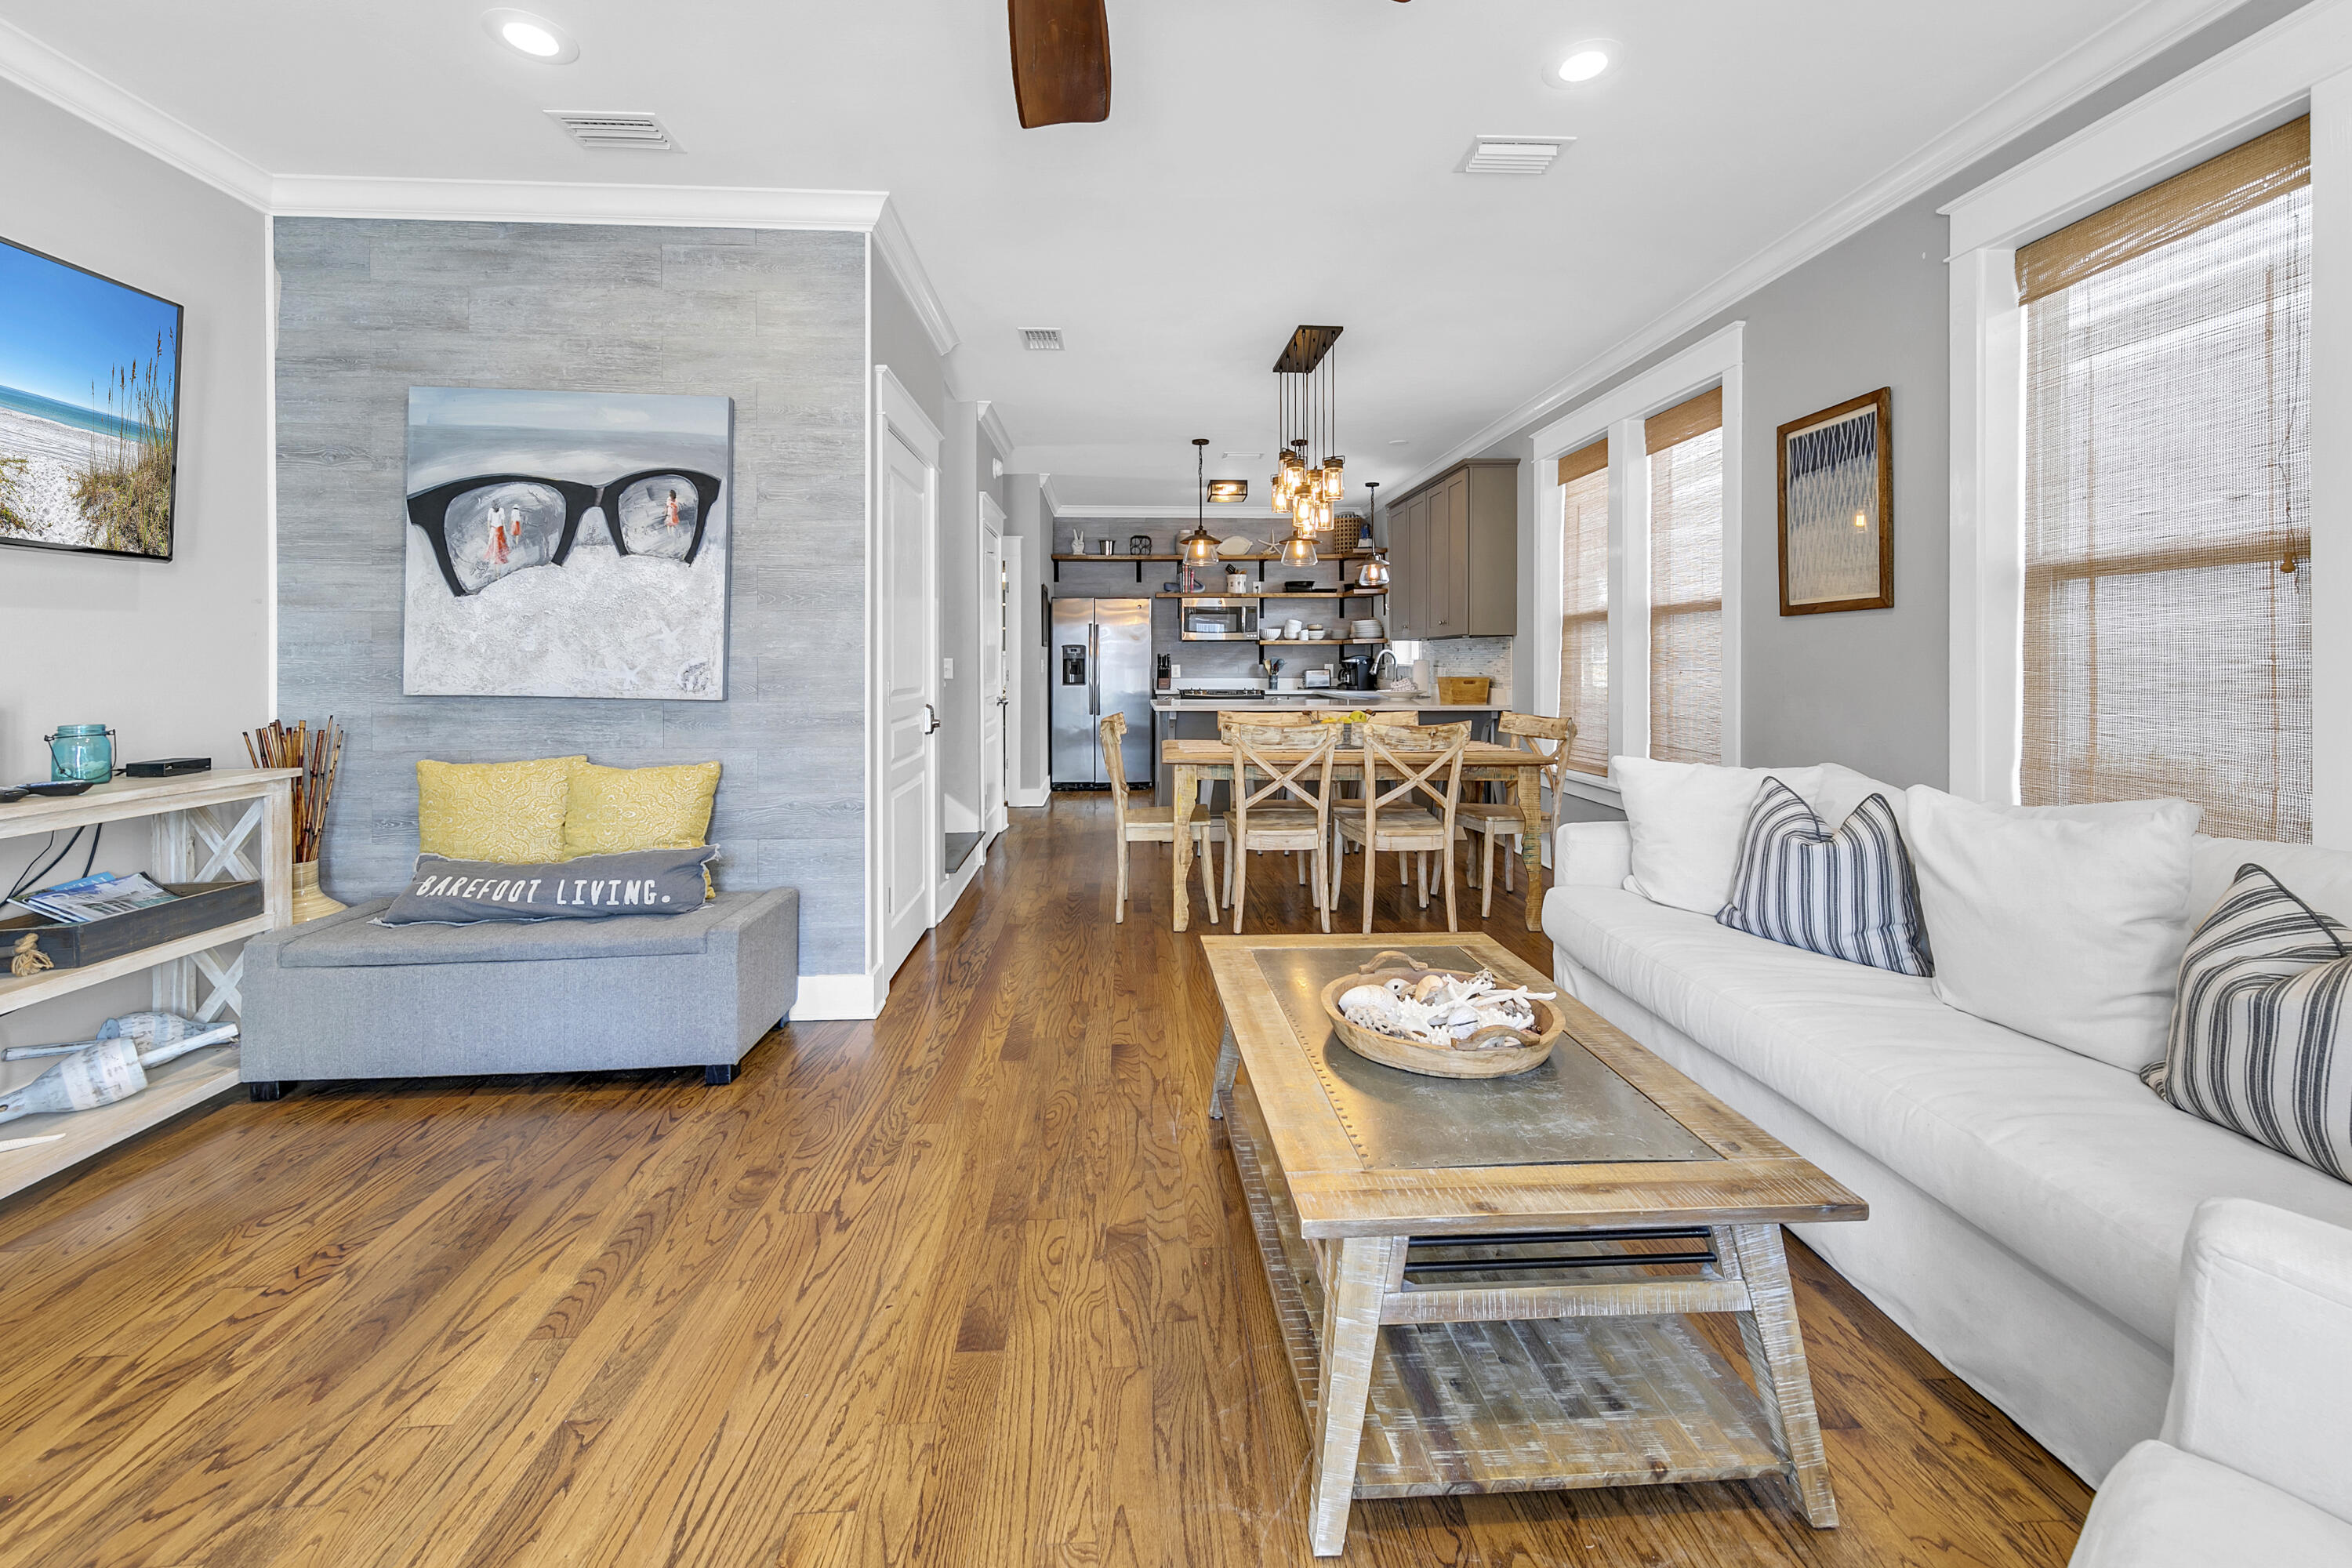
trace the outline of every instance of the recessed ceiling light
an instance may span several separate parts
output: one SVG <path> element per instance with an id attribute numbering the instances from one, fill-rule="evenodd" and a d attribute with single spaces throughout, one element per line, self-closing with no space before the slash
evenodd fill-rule
<path id="1" fill-rule="evenodd" d="M 484 12 L 482 21 L 486 31 L 503 45 L 527 58 L 541 63 L 559 64 L 577 59 L 580 51 L 576 41 L 561 26 L 542 16 L 501 6 Z"/>
<path id="2" fill-rule="evenodd" d="M 1611 60 L 1607 52 L 1595 48 L 1580 49 L 1568 57 L 1557 67 L 1557 75 L 1562 82 L 1578 83 L 1591 80 L 1610 68 Z"/>
<path id="3" fill-rule="evenodd" d="M 1222 458 L 1235 460 L 1256 460 L 1262 458 L 1265 454 L 1261 451 L 1227 451 L 1221 454 Z"/>
<path id="4" fill-rule="evenodd" d="M 1410 438 L 1391 438 L 1386 444 L 1392 447 L 1401 447 L 1410 444 Z"/>

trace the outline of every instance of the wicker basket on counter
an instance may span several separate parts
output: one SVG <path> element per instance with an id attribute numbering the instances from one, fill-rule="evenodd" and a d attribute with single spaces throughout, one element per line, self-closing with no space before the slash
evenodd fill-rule
<path id="1" fill-rule="evenodd" d="M 1334 517 L 1329 526 L 1328 549 L 1331 553 L 1338 554 L 1351 552 L 1357 549 L 1364 532 L 1365 523 L 1361 517 L 1347 515 Z"/>
<path id="2" fill-rule="evenodd" d="M 1483 706 L 1488 701 L 1491 687 L 1491 677 L 1439 677 L 1435 681 L 1440 705 Z"/>

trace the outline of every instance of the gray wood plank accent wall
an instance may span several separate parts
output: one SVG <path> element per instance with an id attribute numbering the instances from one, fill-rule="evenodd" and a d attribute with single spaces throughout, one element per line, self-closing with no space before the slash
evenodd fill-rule
<path id="1" fill-rule="evenodd" d="M 415 761 L 476 762 L 579 752 L 610 766 L 719 760 L 725 764 L 710 838 L 724 847 L 720 886 L 801 889 L 803 974 L 864 971 L 866 237 L 856 233 L 282 218 L 273 227 L 280 289 L 277 363 L 278 712 L 289 718 L 339 716 L 351 733 L 324 848 L 324 879 L 337 897 L 352 901 L 394 891 L 416 853 Z M 406 395 L 412 384 L 726 395 L 735 401 L 728 700 L 720 702 L 405 697 L 401 690 Z"/>

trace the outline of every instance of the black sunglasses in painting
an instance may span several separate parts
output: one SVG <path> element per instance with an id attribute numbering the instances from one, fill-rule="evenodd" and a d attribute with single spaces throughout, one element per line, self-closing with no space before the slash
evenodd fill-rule
<path id="1" fill-rule="evenodd" d="M 600 510 L 618 553 L 693 563 L 722 483 L 716 476 L 674 467 L 642 470 L 598 486 L 529 475 L 490 474 L 454 480 L 406 498 L 410 521 L 425 531 L 453 595 L 466 597 L 520 570 L 565 563 L 587 510 Z"/>

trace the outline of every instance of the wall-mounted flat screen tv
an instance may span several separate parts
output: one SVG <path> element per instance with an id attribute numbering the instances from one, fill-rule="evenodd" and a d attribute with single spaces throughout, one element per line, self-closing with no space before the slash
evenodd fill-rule
<path id="1" fill-rule="evenodd" d="M 0 238 L 0 543 L 168 561 L 173 555 L 182 312 L 179 305 L 26 247 Z"/>

